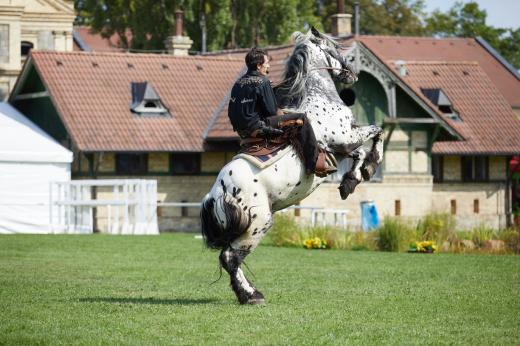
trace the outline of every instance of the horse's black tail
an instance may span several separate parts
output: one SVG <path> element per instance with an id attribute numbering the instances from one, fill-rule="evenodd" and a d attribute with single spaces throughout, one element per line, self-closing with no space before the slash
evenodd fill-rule
<path id="1" fill-rule="evenodd" d="M 225 193 L 222 196 L 216 199 L 212 197 L 206 197 L 203 201 L 200 216 L 203 236 L 207 247 L 214 249 L 224 249 L 230 246 L 232 242 L 246 232 L 252 221 L 251 215 L 242 210 L 234 198 Z M 217 214 L 218 209 L 222 212 Z"/>

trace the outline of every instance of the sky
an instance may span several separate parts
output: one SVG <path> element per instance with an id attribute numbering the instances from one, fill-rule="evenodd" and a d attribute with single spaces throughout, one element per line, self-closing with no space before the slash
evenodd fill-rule
<path id="1" fill-rule="evenodd" d="M 487 13 L 486 24 L 498 28 L 511 28 L 516 29 L 520 27 L 520 0 L 475 0 L 479 5 L 479 9 L 485 9 Z M 425 0 L 426 7 L 426 11 L 430 12 L 436 9 L 439 9 L 444 12 L 450 9 L 456 1 L 452 0 Z M 465 0 L 461 1 L 466 4 L 469 0 Z"/>

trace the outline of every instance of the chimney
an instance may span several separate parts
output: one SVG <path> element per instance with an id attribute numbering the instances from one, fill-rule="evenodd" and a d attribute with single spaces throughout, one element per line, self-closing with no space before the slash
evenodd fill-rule
<path id="1" fill-rule="evenodd" d="M 193 42 L 188 36 L 183 36 L 183 11 L 178 9 L 175 13 L 175 31 L 174 35 L 168 36 L 165 40 L 165 45 L 169 55 L 170 54 L 176 56 L 187 56 Z"/>
<path id="2" fill-rule="evenodd" d="M 332 35 L 337 37 L 340 36 L 346 36 L 352 33 L 351 27 L 351 23 L 352 15 L 344 13 L 344 0 L 337 0 L 337 9 L 338 13 L 331 16 L 332 24 Z"/>

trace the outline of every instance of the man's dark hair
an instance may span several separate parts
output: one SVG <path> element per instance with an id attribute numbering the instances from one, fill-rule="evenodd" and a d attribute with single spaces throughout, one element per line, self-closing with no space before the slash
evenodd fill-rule
<path id="1" fill-rule="evenodd" d="M 255 47 L 253 47 L 247 54 L 245 58 L 245 62 L 249 70 L 256 70 L 257 68 L 257 64 L 263 64 L 264 62 L 264 56 L 268 56 L 267 52 L 265 50 Z"/>

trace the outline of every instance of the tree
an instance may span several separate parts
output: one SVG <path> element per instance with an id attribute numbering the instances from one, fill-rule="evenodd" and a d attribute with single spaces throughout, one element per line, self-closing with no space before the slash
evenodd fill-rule
<path id="1" fill-rule="evenodd" d="M 373 0 L 346 0 L 345 3 L 346 12 L 351 13 L 355 12 L 353 8 L 356 1 L 360 2 L 360 33 L 370 35 L 387 35 L 418 36 L 423 35 L 424 31 L 421 19 L 423 16 L 424 0 L 383 0 L 379 1 Z M 337 0 L 323 0 L 318 11 L 320 15 L 324 20 L 325 30 L 331 32 L 331 15 L 337 13 Z"/>
<path id="2" fill-rule="evenodd" d="M 109 37 L 115 33 L 120 36 L 120 45 L 125 48 L 159 50 L 164 49 L 164 39 L 170 34 L 175 24 L 174 12 L 178 8 L 183 9 L 186 34 L 194 41 L 192 49 L 201 51 L 202 47 L 202 35 L 206 34 L 208 50 L 217 50 L 227 48 L 250 47 L 254 45 L 265 45 L 288 43 L 291 33 L 297 30 L 303 30 L 311 25 L 321 28 L 321 23 L 315 13 L 315 0 L 179 0 L 175 1 L 159 0 L 75 0 L 78 16 L 75 23 L 88 25 L 105 37 Z"/>
<path id="3" fill-rule="evenodd" d="M 520 30 L 497 28 L 486 25 L 486 20 L 487 14 L 485 10 L 481 10 L 476 2 L 469 2 L 465 4 L 458 2 L 450 9 L 444 13 L 438 10 L 434 11 L 430 16 L 426 18 L 426 34 L 441 37 L 475 37 L 480 36 L 499 52 L 502 56 L 518 69 L 520 66 L 520 52 L 518 48 L 520 45 Z"/>

